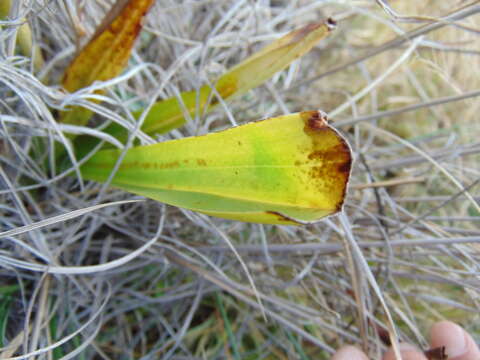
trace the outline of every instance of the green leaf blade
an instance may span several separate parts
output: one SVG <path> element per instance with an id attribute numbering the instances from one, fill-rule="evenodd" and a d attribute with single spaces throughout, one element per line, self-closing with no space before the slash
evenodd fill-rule
<path id="1" fill-rule="evenodd" d="M 77 55 L 66 70 L 62 82 L 63 88 L 69 92 L 74 92 L 82 88 L 89 86 L 95 81 L 103 81 L 111 79 L 119 75 L 127 64 L 131 51 L 141 29 L 141 22 L 151 6 L 154 0 L 120 0 L 113 7 L 97 30 L 92 38 Z M 79 107 L 75 107 L 61 114 L 59 121 L 63 123 L 82 126 L 86 125 L 92 114 L 90 110 Z M 95 93 L 102 94 L 103 90 Z"/>
<path id="2" fill-rule="evenodd" d="M 112 182 L 113 186 L 177 206 L 224 218 L 263 223 L 295 223 L 314 220 L 335 212 L 341 208 L 350 171 L 351 157 L 349 146 L 336 131 L 327 125 L 320 113 L 315 111 L 287 115 L 248 124 L 217 133 L 133 148 L 128 151 Z M 120 150 L 103 150 L 94 155 L 81 169 L 84 177 L 99 181 L 106 181 L 120 154 Z"/>
<path id="3" fill-rule="evenodd" d="M 330 19 L 321 22 L 307 25 L 297 30 L 291 32 L 281 38 L 276 40 L 261 50 L 234 67 L 219 78 L 215 85 L 216 92 L 225 100 L 242 95 L 265 82 L 276 73 L 286 68 L 294 61 L 308 52 L 321 40 L 328 36 L 335 27 L 335 22 Z M 143 124 L 142 129 L 146 134 L 153 135 L 157 133 L 163 133 L 183 125 L 186 121 L 183 110 L 186 109 L 190 116 L 194 114 L 197 108 L 202 113 L 212 109 L 220 103 L 209 86 L 203 86 L 200 90 L 197 101 L 197 92 L 183 92 L 181 95 L 183 106 L 179 104 L 176 98 L 167 99 L 156 103 L 147 115 Z"/>

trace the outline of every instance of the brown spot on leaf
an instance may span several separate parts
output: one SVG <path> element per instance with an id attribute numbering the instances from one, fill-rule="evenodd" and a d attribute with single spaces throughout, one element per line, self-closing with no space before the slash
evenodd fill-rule
<path id="1" fill-rule="evenodd" d="M 304 130 L 307 134 L 313 132 L 315 132 L 323 130 L 328 129 L 328 120 L 326 114 L 322 112 L 318 111 L 306 111 L 300 113 L 300 116 L 305 123 Z"/>
<path id="2" fill-rule="evenodd" d="M 238 81 L 235 77 L 231 76 L 228 76 L 219 81 L 219 82 L 216 86 L 216 88 L 221 97 L 225 99 L 234 94 L 238 89 Z M 213 102 L 216 99 L 212 99 L 212 104 Z"/>
<path id="3" fill-rule="evenodd" d="M 139 167 L 139 161 L 137 160 L 130 162 L 123 162 L 120 167 L 122 169 L 128 169 L 132 168 Z"/>
<path id="4" fill-rule="evenodd" d="M 351 168 L 351 161 L 346 162 L 342 163 L 338 166 L 338 171 L 342 173 L 349 173 Z"/>
<path id="5" fill-rule="evenodd" d="M 311 152 L 308 156 L 308 159 L 311 160 L 316 159 L 320 159 L 324 158 L 324 157 L 326 153 L 323 151 L 319 150 Z"/>
<path id="6" fill-rule="evenodd" d="M 342 207 L 345 198 L 352 160 L 349 146 L 346 142 L 327 122 L 326 116 L 323 112 L 313 111 L 299 113 L 305 125 L 304 128 L 305 134 L 309 136 L 312 142 L 310 150 L 305 155 L 305 165 L 304 170 L 310 180 L 310 184 L 319 192 L 328 194 L 332 200 L 337 199 L 333 204 L 336 211 L 340 211 Z"/>
<path id="7" fill-rule="evenodd" d="M 162 163 L 158 163 L 158 168 L 163 169 L 170 169 L 175 168 L 180 166 L 178 165 L 180 165 L 178 161 L 171 161 L 173 162 Z"/>
<path id="8" fill-rule="evenodd" d="M 221 78 L 215 86 L 218 93 L 212 96 L 210 102 L 210 106 L 216 106 L 219 102 L 218 94 L 221 98 L 226 99 L 235 93 L 238 89 L 237 84 L 238 80 L 232 76 L 228 76 Z"/>
<path id="9" fill-rule="evenodd" d="M 205 160 L 203 159 L 198 159 L 196 160 L 198 165 L 201 166 L 207 166 L 207 164 Z"/>
<path id="10" fill-rule="evenodd" d="M 143 168 L 141 169 L 147 170 L 151 168 L 156 169 L 170 169 L 172 168 L 179 167 L 180 163 L 178 161 L 174 161 L 165 163 L 149 162 L 139 162 L 138 160 L 134 160 L 136 161 L 122 163 L 121 168 L 122 170 L 136 168 Z"/>
<path id="11" fill-rule="evenodd" d="M 324 162 L 341 162 L 350 155 L 349 149 L 346 146 L 343 142 L 330 148 L 326 150 L 325 149 L 312 151 L 308 156 L 308 160 L 321 160 Z"/>

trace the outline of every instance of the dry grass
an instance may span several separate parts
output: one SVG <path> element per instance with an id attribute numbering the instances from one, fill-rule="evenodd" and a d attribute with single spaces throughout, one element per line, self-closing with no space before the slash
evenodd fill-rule
<path id="1" fill-rule="evenodd" d="M 55 86 L 78 44 L 84 44 L 112 1 L 16 1 L 13 17 L 0 29 L 0 231 L 4 231 L 0 244 L 0 342 L 2 358 L 59 359 L 193 359 L 197 358 L 272 359 L 327 359 L 340 344 L 353 343 L 365 348 L 374 359 L 385 348 L 372 324 L 387 326 L 390 313 L 400 339 L 427 348 L 425 334 L 432 322 L 446 318 L 462 323 L 480 342 L 480 215 L 478 202 L 479 152 L 480 41 L 480 5 L 463 1 L 391 2 L 399 18 L 381 8 L 381 2 L 351 1 L 186 1 L 158 0 L 149 15 L 127 72 L 108 86 L 106 101 L 100 106 L 88 102 L 89 89 L 67 96 Z M 115 204 L 100 209 L 95 206 L 138 197 L 46 170 L 38 158 L 48 161 L 54 139 L 62 141 L 61 131 L 72 131 L 55 123 L 55 111 L 69 105 L 84 104 L 99 113 L 92 124 L 92 135 L 101 137 L 101 125 L 111 120 L 127 125 L 132 111 L 156 98 L 172 96 L 179 91 L 194 89 L 278 35 L 327 15 L 340 20 L 337 32 L 294 65 L 259 88 L 208 115 L 195 117 L 187 126 L 159 139 L 177 138 L 214 131 L 238 123 L 294 111 L 320 108 L 330 113 L 338 128 L 348 137 L 356 158 L 344 214 L 307 227 L 264 226 L 215 219 L 151 201 Z M 25 15 L 46 62 L 35 70 L 35 60 L 15 53 L 15 34 Z M 255 293 L 227 242 L 233 244 L 247 265 L 259 292 Z M 407 33 L 423 27 L 422 37 L 408 38 Z M 31 225 L 64 214 L 50 223 Z M 453 20 L 443 17 L 452 12 L 460 15 Z M 47 151 L 38 155 L 39 141 Z M 82 214 L 72 212 L 88 207 Z"/>

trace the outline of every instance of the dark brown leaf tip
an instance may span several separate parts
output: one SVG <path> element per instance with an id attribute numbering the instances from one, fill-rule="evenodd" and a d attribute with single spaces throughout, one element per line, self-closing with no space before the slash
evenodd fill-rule
<path id="1" fill-rule="evenodd" d="M 307 111 L 301 113 L 301 116 L 304 120 L 307 128 L 311 131 L 316 131 L 324 129 L 328 127 L 328 119 L 326 113 L 322 111 Z"/>
<path id="2" fill-rule="evenodd" d="M 297 30 L 296 30 L 290 34 L 291 38 L 289 41 L 289 44 L 295 44 L 295 45 L 303 39 L 309 34 L 317 29 L 323 25 L 323 23 L 310 23 L 301 28 Z M 328 24 L 327 27 L 328 29 Z"/>
<path id="3" fill-rule="evenodd" d="M 334 19 L 330 18 L 329 17 L 326 21 L 327 28 L 331 31 L 335 29 L 337 25 L 337 23 Z"/>
<path id="4" fill-rule="evenodd" d="M 383 344 L 387 346 L 392 346 L 388 330 L 384 327 L 381 325 L 371 322 L 377 333 L 379 337 Z"/>
<path id="5" fill-rule="evenodd" d="M 444 360 L 448 359 L 448 355 L 447 357 L 445 350 L 445 346 L 443 346 L 441 347 L 433 348 L 426 351 L 424 353 L 428 360 Z"/>

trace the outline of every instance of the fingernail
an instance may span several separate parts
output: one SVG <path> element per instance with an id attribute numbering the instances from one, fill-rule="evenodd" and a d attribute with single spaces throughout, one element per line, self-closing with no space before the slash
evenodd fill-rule
<path id="1" fill-rule="evenodd" d="M 467 351 L 467 342 L 466 335 L 463 329 L 456 324 L 452 324 L 451 329 L 449 332 L 449 336 L 444 338 L 444 344 L 448 358 L 454 358 L 461 355 L 465 354 Z"/>

